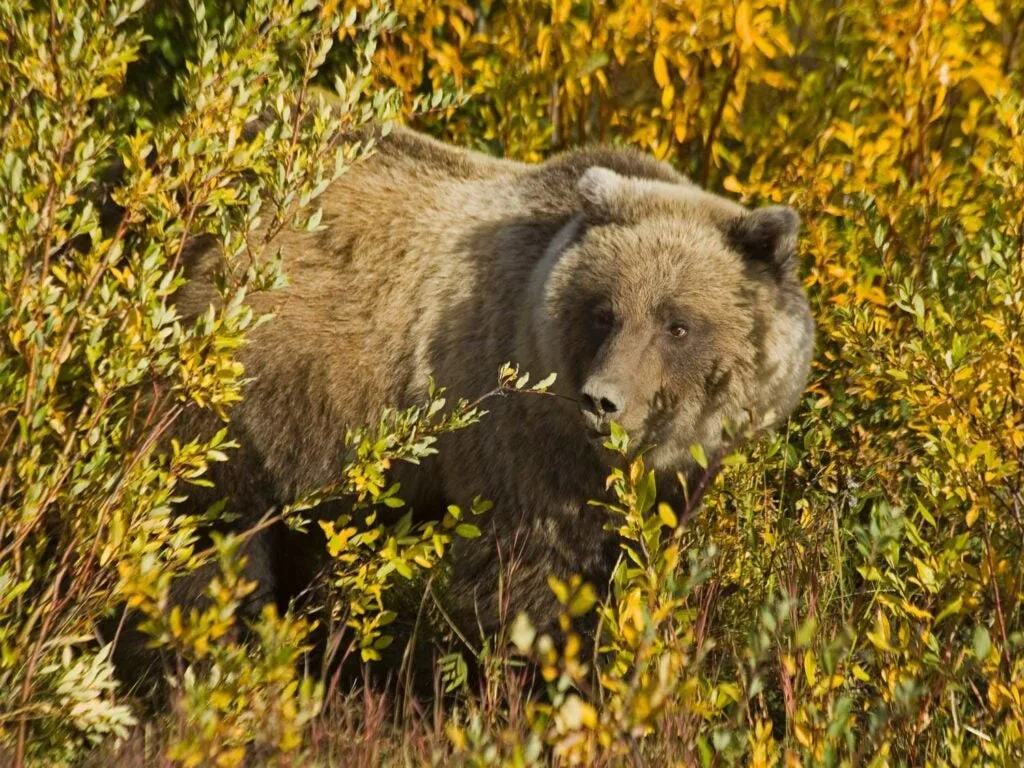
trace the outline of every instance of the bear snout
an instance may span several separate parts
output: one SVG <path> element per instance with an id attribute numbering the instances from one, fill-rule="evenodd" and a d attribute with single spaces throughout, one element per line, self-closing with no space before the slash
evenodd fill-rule
<path id="1" fill-rule="evenodd" d="M 613 383 L 603 379 L 590 379 L 585 383 L 580 395 L 580 411 L 585 423 L 589 429 L 600 435 L 609 435 L 611 420 L 621 420 L 626 406 L 626 399 L 621 389 Z"/>

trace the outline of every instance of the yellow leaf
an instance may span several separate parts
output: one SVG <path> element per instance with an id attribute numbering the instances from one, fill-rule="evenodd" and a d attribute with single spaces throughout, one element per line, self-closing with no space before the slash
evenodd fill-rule
<path id="1" fill-rule="evenodd" d="M 876 620 L 875 631 L 871 632 L 866 632 L 866 636 L 874 646 L 880 650 L 888 652 L 894 652 L 897 650 L 891 645 L 890 638 L 890 626 L 888 620 L 882 612 L 878 611 L 876 615 Z"/>
<path id="2" fill-rule="evenodd" d="M 796 670 L 795 664 L 792 657 L 788 653 L 782 657 L 782 665 L 784 669 L 789 676 L 793 676 L 795 674 Z"/>
<path id="3" fill-rule="evenodd" d="M 461 751 L 466 749 L 468 744 L 465 733 L 462 729 L 450 722 L 446 728 L 446 733 L 452 745 L 456 751 Z"/>
<path id="4" fill-rule="evenodd" d="M 735 176 L 731 175 L 723 181 L 723 187 L 728 191 L 737 194 L 742 194 L 744 191 L 744 187 Z"/>
<path id="5" fill-rule="evenodd" d="M 737 684 L 729 682 L 724 682 L 717 685 L 718 701 L 721 706 L 725 706 L 729 702 L 739 703 L 743 698 L 741 688 Z"/>
<path id="6" fill-rule="evenodd" d="M 995 0 L 975 0 L 975 6 L 978 10 L 985 18 L 989 22 L 994 25 L 998 25 L 1001 21 L 1001 16 L 997 8 Z"/>
<path id="7" fill-rule="evenodd" d="M 755 46 L 769 59 L 774 58 L 777 52 L 774 46 L 766 39 L 760 36 L 755 36 L 753 40 Z"/>
<path id="8" fill-rule="evenodd" d="M 856 142 L 856 132 L 854 127 L 851 123 L 844 121 L 837 121 L 832 125 L 833 132 L 833 136 L 851 149 L 855 148 Z"/>
<path id="9" fill-rule="evenodd" d="M 220 768 L 233 768 L 242 764 L 246 756 L 246 751 L 244 746 L 237 746 L 220 753 L 216 759 L 216 765 Z"/>
<path id="10" fill-rule="evenodd" d="M 548 575 L 548 585 L 551 590 L 555 594 L 556 598 L 561 604 L 565 604 L 569 598 L 569 589 L 566 584 L 553 575 Z"/>
<path id="11" fill-rule="evenodd" d="M 810 733 L 800 724 L 794 724 L 794 734 L 800 744 L 805 747 L 810 747 L 811 743 Z"/>
<path id="12" fill-rule="evenodd" d="M 997 89 L 1005 84 L 1005 78 L 999 68 L 990 64 L 981 64 L 975 66 L 970 69 L 970 75 L 977 83 L 989 98 L 993 97 Z"/>
<path id="13" fill-rule="evenodd" d="M 804 670 L 809 685 L 814 687 L 816 680 L 816 672 L 817 668 L 815 654 L 809 650 L 804 655 Z"/>
<path id="14" fill-rule="evenodd" d="M 866 301 L 879 306 L 887 306 L 889 302 L 883 290 L 876 286 L 869 286 L 857 285 L 855 291 L 858 301 Z"/>
<path id="15" fill-rule="evenodd" d="M 984 223 L 981 217 L 974 215 L 962 215 L 960 218 L 960 222 L 964 229 L 969 234 L 975 234 L 980 231 Z"/>
<path id="16" fill-rule="evenodd" d="M 677 525 L 677 517 L 669 505 L 663 502 L 658 504 L 658 514 L 660 519 L 664 525 L 670 528 L 675 528 Z"/>
<path id="17" fill-rule="evenodd" d="M 676 120 L 674 127 L 674 134 L 677 141 L 681 143 L 686 140 L 687 132 L 687 127 L 685 119 L 679 119 L 678 114 Z"/>
<path id="18" fill-rule="evenodd" d="M 670 78 L 667 66 L 667 62 L 665 57 L 660 50 L 655 53 L 653 65 L 653 69 L 655 80 L 659 87 L 663 89 L 669 84 Z"/>
<path id="19" fill-rule="evenodd" d="M 735 30 L 741 42 L 741 49 L 746 50 L 755 44 L 755 37 L 752 25 L 752 8 L 750 0 L 742 0 L 736 9 L 735 16 Z"/>
<path id="20" fill-rule="evenodd" d="M 548 68 L 551 46 L 551 27 L 543 26 L 539 31 L 537 37 L 537 49 L 540 56 L 540 67 L 543 72 Z"/>
<path id="21" fill-rule="evenodd" d="M 569 614 L 574 617 L 578 617 L 583 615 L 591 610 L 597 600 L 597 595 L 593 588 L 590 584 L 584 583 L 573 596 L 567 607 Z"/>
<path id="22" fill-rule="evenodd" d="M 674 102 L 675 92 L 674 87 L 670 84 L 662 90 L 662 94 L 661 103 L 662 109 L 666 111 L 670 110 Z"/>
<path id="23" fill-rule="evenodd" d="M 552 18 L 556 23 L 565 24 L 569 19 L 572 9 L 572 0 L 557 0 L 557 1 L 553 8 Z"/>

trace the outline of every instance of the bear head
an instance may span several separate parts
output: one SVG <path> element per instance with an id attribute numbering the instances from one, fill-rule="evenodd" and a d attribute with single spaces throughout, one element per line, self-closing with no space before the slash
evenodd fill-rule
<path id="1" fill-rule="evenodd" d="M 634 447 L 647 449 L 648 466 L 658 470 L 693 470 L 690 446 L 700 444 L 711 457 L 735 436 L 771 426 L 785 419 L 798 401 L 808 378 L 815 328 L 796 270 L 795 250 L 800 217 L 790 207 L 772 206 L 751 210 L 689 184 L 625 177 L 603 167 L 591 167 L 582 174 L 575 189 L 579 211 L 558 232 L 531 276 L 531 326 L 540 369 L 557 372 L 556 391 L 573 411 L 581 434 L 599 455 L 613 420 L 626 430 Z"/>

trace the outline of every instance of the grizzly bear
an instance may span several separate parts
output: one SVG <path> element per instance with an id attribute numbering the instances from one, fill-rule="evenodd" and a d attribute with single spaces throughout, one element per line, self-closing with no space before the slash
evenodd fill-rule
<path id="1" fill-rule="evenodd" d="M 576 149 L 534 166 L 453 147 L 401 127 L 380 138 L 374 154 L 339 177 L 322 196 L 323 223 L 317 232 L 286 232 L 277 237 L 287 286 L 249 299 L 256 312 L 273 312 L 238 355 L 251 382 L 231 416 L 229 435 L 241 445 L 228 461 L 210 468 L 215 488 L 192 499 L 199 507 L 220 496 L 250 524 L 271 509 L 339 479 L 346 429 L 375 422 L 384 407 L 421 404 L 432 378 L 455 397 L 476 398 L 494 388 L 500 366 L 509 361 L 538 378 L 555 372 L 554 396 L 518 395 L 487 401 L 488 414 L 478 424 L 442 437 L 438 453 L 420 466 L 396 467 L 404 499 L 423 517 L 482 496 L 495 506 L 480 522 L 482 538 L 454 544 L 452 577 L 445 600 L 468 633 L 493 633 L 505 618 L 525 610 L 540 628 L 550 627 L 558 609 L 546 577 L 579 574 L 599 588 L 606 585 L 620 549 L 616 534 L 606 529 L 606 513 L 587 502 L 600 496 L 613 456 L 603 445 L 613 420 L 622 426 L 659 476 L 659 491 L 678 504 L 680 477 L 699 476 L 690 448 L 699 443 L 709 457 L 724 446 L 727 429 L 753 432 L 784 420 L 798 402 L 808 375 L 815 329 L 796 269 L 797 213 L 785 206 L 750 209 L 697 187 L 666 164 L 631 149 Z M 286 604 L 311 576 L 314 559 L 288 534 L 270 529 L 249 548 L 250 572 L 260 583 L 262 598 Z M 188 281 L 175 300 L 184 318 L 206 312 L 216 296 L 210 275 L 224 266 L 216 247 L 203 247 L 192 255 Z M 307 537 L 323 550 L 316 533 Z"/>

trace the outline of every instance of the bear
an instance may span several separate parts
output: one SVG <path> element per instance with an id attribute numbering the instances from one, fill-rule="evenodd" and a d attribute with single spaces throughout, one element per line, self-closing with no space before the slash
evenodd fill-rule
<path id="1" fill-rule="evenodd" d="M 210 467 L 211 490 L 197 490 L 186 504 L 200 510 L 222 496 L 245 523 L 339 478 L 346 430 L 375 422 L 383 408 L 422 404 L 432 378 L 450 397 L 474 399 L 495 388 L 499 367 L 510 361 L 537 378 L 556 373 L 550 396 L 521 395 L 492 399 L 481 422 L 440 438 L 437 453 L 418 466 L 395 467 L 403 499 L 422 517 L 440 515 L 450 503 L 468 508 L 476 497 L 494 503 L 475 540 L 456 540 L 446 602 L 453 621 L 469 633 L 490 635 L 522 610 L 540 631 L 554 627 L 559 608 L 546 580 L 580 575 L 600 590 L 607 584 L 621 547 L 604 510 L 587 503 L 599 496 L 615 457 L 604 445 L 613 421 L 625 429 L 657 475 L 660 494 L 673 505 L 682 503 L 680 475 L 695 484 L 701 473 L 690 448 L 699 443 L 709 457 L 727 446 L 729 430 L 751 434 L 784 421 L 799 402 L 809 374 L 816 329 L 797 270 L 798 215 L 789 206 L 751 209 L 698 187 L 667 164 L 634 149 L 599 147 L 570 150 L 537 165 L 495 158 L 397 126 L 379 135 L 374 153 L 342 174 L 323 194 L 321 227 L 313 232 L 282 231 L 276 242 L 288 285 L 247 299 L 256 312 L 273 312 L 273 320 L 258 326 L 238 356 L 251 380 L 230 418 L 229 436 L 240 444 L 227 461 Z M 248 573 L 260 586 L 256 598 L 286 606 L 312 579 L 324 541 L 315 531 L 300 541 L 280 525 L 250 541 Z M 217 246 L 199 240 L 188 256 L 187 280 L 174 299 L 182 318 L 196 317 L 218 301 L 212 275 L 225 264 Z M 217 427 L 205 411 L 180 426 L 181 437 Z"/>

